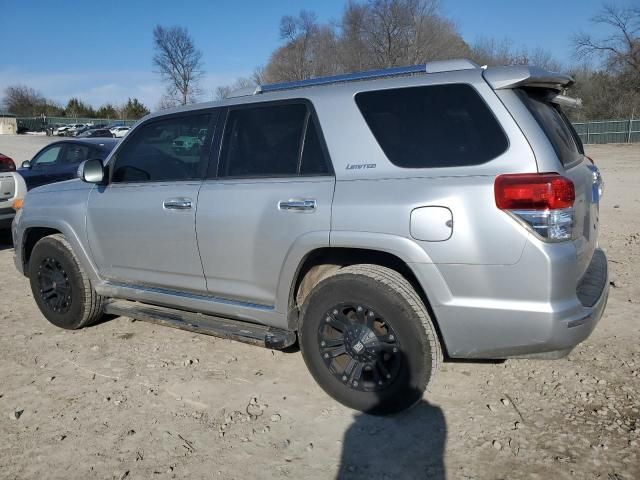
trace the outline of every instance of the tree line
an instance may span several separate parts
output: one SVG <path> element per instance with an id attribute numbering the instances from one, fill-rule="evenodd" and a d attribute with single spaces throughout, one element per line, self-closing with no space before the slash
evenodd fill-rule
<path id="1" fill-rule="evenodd" d="M 54 117 L 83 118 L 124 119 L 133 120 L 138 119 L 149 113 L 149 109 L 136 98 L 130 98 L 122 105 L 107 103 L 96 109 L 75 97 L 70 98 L 65 107 L 47 98 L 39 92 L 32 88 L 24 85 L 14 85 L 5 88 L 3 103 L 6 111 L 21 117 L 49 116 Z"/>
<path id="2" fill-rule="evenodd" d="M 575 120 L 606 119 L 640 117 L 640 6 L 633 0 L 627 5 L 603 5 L 591 20 L 594 25 L 604 27 L 607 33 L 600 37 L 577 31 L 572 40 L 575 61 L 570 65 L 563 64 L 542 48 L 517 47 L 512 41 L 485 37 L 470 43 L 463 38 L 454 22 L 444 14 L 439 0 L 348 0 L 341 17 L 335 21 L 321 23 L 314 12 L 305 10 L 296 15 L 286 15 L 281 18 L 279 29 L 281 45 L 272 52 L 265 65 L 257 67 L 249 77 L 238 78 L 233 84 L 216 88 L 213 96 L 221 100 L 237 89 L 254 85 L 301 80 L 322 76 L 424 63 L 429 61 L 456 58 L 469 58 L 481 65 L 535 65 L 554 71 L 568 72 L 577 82 L 566 93 L 583 99 L 583 108 L 567 112 Z M 205 73 L 202 55 L 186 28 L 177 26 L 166 27 L 158 25 L 153 32 L 154 55 L 152 59 L 153 68 L 166 86 L 166 91 L 156 108 L 161 109 L 200 101 L 203 91 L 201 83 Z M 134 97 L 121 106 L 106 104 L 95 110 L 75 97 L 63 108 L 29 87 L 19 85 L 6 88 L 4 101 L 6 110 L 21 116 L 41 115 L 138 119 L 150 111 Z"/>
<path id="3" fill-rule="evenodd" d="M 265 66 L 257 67 L 251 76 L 237 79 L 233 85 L 218 87 L 215 96 L 221 100 L 238 88 L 261 84 L 300 80 L 321 76 L 415 64 L 450 58 L 469 58 L 481 65 L 507 65 L 528 64 L 540 66 L 549 70 L 567 72 L 575 78 L 576 84 L 568 90 L 569 94 L 583 99 L 583 109 L 568 112 L 576 120 L 640 117 L 640 8 L 633 3 L 626 5 L 604 5 L 591 21 L 595 25 L 608 27 L 609 33 L 601 38 L 577 31 L 573 37 L 574 65 L 564 65 L 543 49 L 518 47 L 508 40 L 497 40 L 491 37 L 479 38 L 470 44 L 462 37 L 454 22 L 443 14 L 439 0 L 349 0 L 341 17 L 337 22 L 321 23 L 313 12 L 303 10 L 298 15 L 281 17 L 279 30 L 282 43 L 270 56 Z"/>

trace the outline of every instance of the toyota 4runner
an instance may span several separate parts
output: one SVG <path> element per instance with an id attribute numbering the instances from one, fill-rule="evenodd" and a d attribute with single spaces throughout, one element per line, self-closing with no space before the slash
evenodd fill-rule
<path id="1" fill-rule="evenodd" d="M 481 68 L 467 60 L 448 60 L 415 66 L 243 89 L 224 101 L 183 107 L 149 115 L 136 125 L 105 161 L 88 160 L 78 169 L 80 178 L 31 190 L 13 225 L 17 269 L 29 277 L 35 301 L 46 318 L 61 328 L 76 329 L 93 323 L 106 312 L 280 349 L 298 342 L 309 371 L 326 392 L 349 407 L 373 413 L 390 413 L 410 407 L 421 398 L 444 356 L 463 359 L 560 358 L 589 336 L 604 311 L 608 292 L 606 256 L 597 246 L 601 177 L 560 107 L 578 103 L 562 94 L 572 78 L 529 66 Z M 202 133 L 202 147 L 175 153 L 175 138 Z"/>

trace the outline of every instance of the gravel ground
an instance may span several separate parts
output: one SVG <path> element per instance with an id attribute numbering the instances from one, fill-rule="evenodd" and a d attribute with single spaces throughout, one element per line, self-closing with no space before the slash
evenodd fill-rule
<path id="1" fill-rule="evenodd" d="M 612 286 L 608 309 L 593 335 L 564 359 L 555 361 L 510 360 L 502 363 L 446 362 L 422 403 L 410 411 L 390 418 L 373 417 L 348 410 L 327 397 L 311 379 L 298 352 L 279 352 L 119 318 L 76 332 L 60 330 L 47 323 L 35 306 L 26 280 L 13 267 L 11 245 L 0 245 L 0 353 L 0 469 L 2 478 L 222 478 L 226 479 L 271 478 L 411 479 L 418 478 L 483 479 L 640 479 L 640 282 L 640 197 L 636 186 L 640 183 L 640 146 L 593 146 L 587 150 L 603 170 L 606 186 L 602 206 L 601 245 L 609 252 Z M 0 151 L 22 161 L 43 146 L 47 137 L 0 137 Z"/>

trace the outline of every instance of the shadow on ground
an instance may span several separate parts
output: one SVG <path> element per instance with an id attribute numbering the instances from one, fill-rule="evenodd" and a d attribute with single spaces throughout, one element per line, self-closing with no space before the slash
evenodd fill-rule
<path id="1" fill-rule="evenodd" d="M 13 248 L 13 244 L 10 230 L 0 230 L 0 251 L 11 249 Z"/>
<path id="2" fill-rule="evenodd" d="M 443 457 L 446 438 L 446 427 L 444 415 L 441 409 L 423 400 L 409 411 L 394 416 L 382 417 L 360 413 L 344 435 L 341 463 L 337 478 L 341 480 L 354 479 L 425 479 L 442 480 L 446 479 Z"/>

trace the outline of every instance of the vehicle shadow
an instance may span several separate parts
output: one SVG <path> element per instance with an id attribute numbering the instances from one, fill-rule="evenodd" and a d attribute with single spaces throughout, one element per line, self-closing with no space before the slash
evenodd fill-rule
<path id="1" fill-rule="evenodd" d="M 13 243 L 12 239 L 11 232 L 10 230 L 0 230 L 0 251 L 11 249 L 13 248 Z"/>
<path id="2" fill-rule="evenodd" d="M 410 409 L 394 415 L 378 416 L 365 413 L 358 414 L 344 435 L 341 460 L 337 476 L 337 480 L 368 479 L 426 479 L 445 480 L 444 451 L 447 433 L 445 418 L 442 409 L 422 399 Z M 414 391 L 417 397 L 423 397 L 414 388 L 408 387 L 409 392 Z M 405 393 L 410 399 L 412 393 Z"/>
<path id="3" fill-rule="evenodd" d="M 359 414 L 344 436 L 341 462 L 337 476 L 337 480 L 366 479 L 425 479 L 444 480 L 446 477 L 443 457 L 446 438 L 446 427 L 444 415 L 441 409 L 423 400 L 409 411 L 391 417 L 382 417 L 365 414 Z"/>

